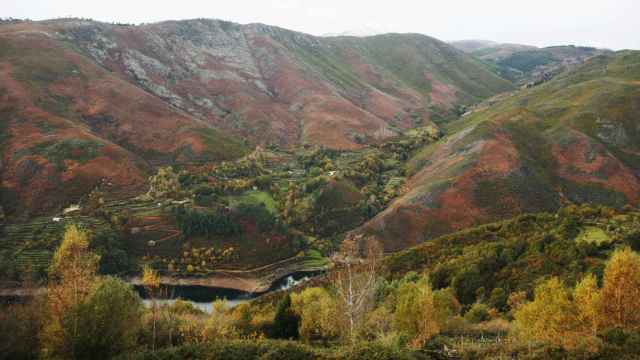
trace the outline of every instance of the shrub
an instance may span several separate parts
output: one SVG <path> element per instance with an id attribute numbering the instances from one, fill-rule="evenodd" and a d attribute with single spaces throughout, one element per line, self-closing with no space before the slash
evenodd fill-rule
<path id="1" fill-rule="evenodd" d="M 131 286 L 116 278 L 108 277 L 100 280 L 92 293 L 88 296 L 87 300 L 71 311 L 77 313 L 79 332 L 75 339 L 74 354 L 79 358 L 110 358 L 119 353 L 132 349 L 135 345 L 141 324 L 140 319 L 142 311 L 142 302 Z M 64 320 L 70 320 L 73 317 L 69 317 Z M 65 321 L 65 325 L 70 325 Z"/>
<path id="2" fill-rule="evenodd" d="M 465 319 L 470 323 L 475 324 L 486 321 L 490 319 L 489 312 L 489 308 L 485 304 L 479 303 L 474 303 L 470 309 L 469 309 L 465 315 Z"/>

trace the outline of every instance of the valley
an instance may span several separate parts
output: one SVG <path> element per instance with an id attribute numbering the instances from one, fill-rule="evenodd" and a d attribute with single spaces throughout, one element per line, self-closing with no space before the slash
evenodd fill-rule
<path id="1" fill-rule="evenodd" d="M 572 45 L 541 47 L 477 40 L 444 42 L 426 35 L 393 33 L 370 36 L 316 36 L 259 23 L 244 24 L 204 18 L 138 24 L 110 23 L 78 18 L 0 21 L 0 299 L 0 350 L 7 349 L 9 358 L 121 358 L 160 359 L 200 358 L 225 359 L 636 359 L 640 341 L 640 50 L 615 51 Z"/>

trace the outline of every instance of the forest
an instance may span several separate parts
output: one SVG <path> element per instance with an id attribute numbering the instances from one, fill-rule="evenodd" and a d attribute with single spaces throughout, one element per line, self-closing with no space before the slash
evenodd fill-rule
<path id="1" fill-rule="evenodd" d="M 68 225 L 48 270 L 46 291 L 25 301 L 3 307 L 0 324 L 2 358 L 98 358 L 171 359 L 194 358 L 227 359 L 511 359 L 633 359 L 640 351 L 640 232 L 640 210 L 630 207 L 623 209 L 571 205 L 553 214 L 532 214 L 451 234 L 414 248 L 385 257 L 379 242 L 365 236 L 344 242 L 332 260 L 333 266 L 323 275 L 290 290 L 275 292 L 233 307 L 224 300 L 215 301 L 209 314 L 180 299 L 171 305 L 156 303 L 165 291 L 157 270 L 147 265 L 142 269 L 144 290 L 150 300 L 147 307 L 129 284 L 99 271 L 100 257 L 90 246 L 93 234 L 79 225 Z"/>

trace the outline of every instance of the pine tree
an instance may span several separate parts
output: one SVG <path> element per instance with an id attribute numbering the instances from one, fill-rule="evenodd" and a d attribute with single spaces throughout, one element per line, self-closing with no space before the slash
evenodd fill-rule
<path id="1" fill-rule="evenodd" d="M 297 339 L 299 335 L 298 326 L 299 328 L 300 319 L 293 311 L 291 307 L 291 297 L 288 293 L 277 305 L 276 311 L 273 324 L 273 335 L 275 338 L 288 339 Z"/>

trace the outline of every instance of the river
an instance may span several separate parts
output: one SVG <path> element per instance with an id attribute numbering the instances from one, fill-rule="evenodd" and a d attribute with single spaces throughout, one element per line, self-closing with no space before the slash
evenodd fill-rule
<path id="1" fill-rule="evenodd" d="M 233 307 L 239 304 L 247 302 L 265 293 L 275 291 L 286 290 L 292 287 L 309 280 L 313 274 L 301 272 L 292 274 L 275 282 L 270 289 L 262 293 L 251 293 L 231 289 L 199 286 L 169 286 L 164 288 L 165 290 L 160 298 L 155 300 L 157 304 L 161 305 L 174 303 L 178 299 L 189 302 L 195 307 L 208 313 L 212 312 L 212 303 L 216 300 L 226 299 L 229 307 Z M 147 294 L 141 286 L 133 286 L 143 299 L 145 306 L 149 307 L 152 303 Z"/>

